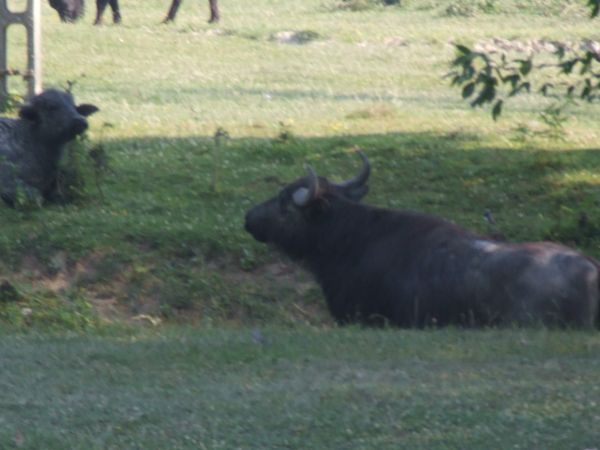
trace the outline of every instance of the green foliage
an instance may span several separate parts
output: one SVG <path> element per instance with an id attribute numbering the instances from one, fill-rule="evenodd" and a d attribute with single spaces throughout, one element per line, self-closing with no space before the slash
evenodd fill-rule
<path id="1" fill-rule="evenodd" d="M 222 164 L 223 154 L 230 137 L 228 132 L 220 126 L 216 131 L 213 137 L 214 139 L 214 148 L 212 154 L 211 186 L 210 187 L 212 192 L 217 192 L 219 188 L 219 178 Z"/>
<path id="2" fill-rule="evenodd" d="M 600 0 L 588 0 L 588 5 L 591 9 L 591 17 L 597 17 L 600 12 Z"/>
<path id="3" fill-rule="evenodd" d="M 362 11 L 374 8 L 381 6 L 401 6 L 401 0 L 342 0 L 336 5 L 340 9 L 345 9 L 353 11 Z"/>
<path id="4" fill-rule="evenodd" d="M 0 113 L 12 113 L 16 112 L 24 101 L 24 99 L 22 95 L 9 92 L 8 97 L 4 101 L 2 105 L 0 102 Z"/>
<path id="5" fill-rule="evenodd" d="M 102 183 L 105 176 L 110 170 L 109 160 L 103 143 L 92 144 L 87 134 L 83 134 L 67 145 L 64 153 L 59 163 L 56 190 L 53 200 L 63 204 L 77 202 L 84 202 L 95 196 L 104 197 L 104 193 L 102 189 Z"/>
<path id="6" fill-rule="evenodd" d="M 485 15 L 501 15 L 505 16 L 522 15 L 552 17 L 567 17 L 580 16 L 584 14 L 586 10 L 582 0 L 470 0 L 419 0 L 421 1 L 409 3 L 420 9 L 424 10 L 435 11 L 444 16 L 455 17 L 482 17 Z"/>
<path id="7" fill-rule="evenodd" d="M 554 241 L 563 242 L 576 247 L 596 247 L 600 247 L 600 215 L 597 211 L 599 206 L 597 202 L 592 204 L 592 208 L 588 208 L 578 213 L 566 207 L 561 211 L 564 219 L 554 224 L 547 232 L 546 239 Z"/>
<path id="8" fill-rule="evenodd" d="M 600 92 L 600 84 L 597 80 L 600 76 L 600 69 L 597 64 L 600 60 L 600 53 L 596 54 L 595 47 L 581 54 L 573 49 L 571 57 L 562 44 L 558 43 L 554 54 L 558 61 L 554 64 L 545 63 L 535 64 L 533 56 L 522 58 L 511 58 L 505 53 L 497 55 L 473 50 L 461 44 L 456 44 L 457 54 L 451 65 L 455 70 L 451 71 L 452 85 L 462 87 L 462 97 L 466 99 L 476 97 L 469 103 L 474 107 L 493 103 L 492 116 L 495 120 L 500 116 L 506 99 L 536 90 L 545 96 L 570 100 L 579 99 L 594 103 Z M 539 78 L 540 72 L 555 68 L 555 73 L 547 74 L 544 82 L 532 81 L 530 75 L 533 71 Z M 562 93 L 555 94 L 556 87 L 564 89 Z M 600 44 L 591 42 L 588 46 L 596 46 L 600 49 Z M 577 70 L 577 76 L 574 81 L 570 76 Z M 539 87 L 535 89 L 532 83 L 536 83 Z"/>
<path id="9" fill-rule="evenodd" d="M 479 0 L 475 1 L 471 0 L 454 0 L 445 8 L 445 14 L 449 16 L 467 16 L 465 17 L 473 16 L 479 13 L 492 13 L 497 11 L 497 0 Z"/>
<path id="10" fill-rule="evenodd" d="M 9 294 L 6 282 L 4 283 L 0 300 L 0 324 L 4 323 L 12 329 L 23 331 L 31 330 L 42 331 L 87 331 L 97 327 L 99 323 L 91 306 L 79 293 L 72 291 L 63 296 L 48 290 L 35 292 L 19 291 L 13 287 Z"/>
<path id="11" fill-rule="evenodd" d="M 476 95 L 470 104 L 474 107 L 493 103 L 492 116 L 495 121 L 501 114 L 505 100 L 523 93 L 529 93 L 534 89 L 545 96 L 567 100 L 579 99 L 589 102 L 595 102 L 600 96 L 600 42 L 585 40 L 576 45 L 557 41 L 548 43 L 543 52 L 548 52 L 548 46 L 552 49 L 550 53 L 555 62 L 549 63 L 548 57 L 535 59 L 535 51 L 530 48 L 528 54 L 515 56 L 514 52 L 493 50 L 483 51 L 476 51 L 462 44 L 456 44 L 457 55 L 450 65 L 454 68 L 449 74 L 452 78 L 452 85 L 462 88 L 462 97 L 466 99 Z M 591 17 L 598 15 L 598 2 L 594 0 L 588 3 L 592 10 Z M 537 76 L 534 82 L 531 77 L 532 71 Z"/>
<path id="12" fill-rule="evenodd" d="M 547 137 L 554 140 L 566 140 L 566 134 L 565 125 L 569 118 L 565 115 L 564 110 L 566 105 L 557 104 L 553 104 L 540 113 L 540 118 L 544 124 L 546 124 L 548 128 Z"/>

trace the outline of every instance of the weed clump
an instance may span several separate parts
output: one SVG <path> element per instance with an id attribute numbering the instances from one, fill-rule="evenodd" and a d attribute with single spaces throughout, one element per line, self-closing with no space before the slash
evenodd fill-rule
<path id="1" fill-rule="evenodd" d="M 580 212 L 578 216 L 555 224 L 546 234 L 545 239 L 564 243 L 568 245 L 580 247 L 591 248 L 596 247 L 600 245 L 600 218 L 596 217 L 585 212 Z"/>
<path id="2" fill-rule="evenodd" d="M 445 10 L 445 14 L 448 16 L 471 17 L 479 13 L 492 13 L 497 12 L 497 4 L 496 0 L 479 0 L 475 1 L 469 0 L 455 0 L 448 5 Z"/>
<path id="3" fill-rule="evenodd" d="M 401 0 L 342 0 L 335 6 L 339 9 L 354 11 L 362 11 L 382 6 L 401 6 Z"/>
<path id="4" fill-rule="evenodd" d="M 299 31 L 282 31 L 275 33 L 271 35 L 270 40 L 281 44 L 293 44 L 300 45 L 307 44 L 313 41 L 319 40 L 324 38 L 320 34 L 314 31 L 310 30 L 301 30 Z"/>
<path id="5" fill-rule="evenodd" d="M 481 14 L 514 14 L 523 13 L 535 15 L 552 16 L 559 16 L 567 14 L 582 14 L 584 11 L 580 2 L 576 0 L 510 0 L 506 1 L 492 0 L 452 0 L 447 2 L 443 11 L 446 16 L 465 17 L 471 17 Z"/>
<path id="6" fill-rule="evenodd" d="M 82 296 L 75 292 L 70 292 L 64 297 L 51 291 L 35 292 L 28 293 L 20 291 L 5 281 L 0 288 L 2 297 L 0 304 L 0 322 L 23 331 L 34 329 L 45 331 L 67 330 L 72 331 L 85 331 L 99 326 L 99 321 L 93 311 L 92 307 Z"/>
<path id="7" fill-rule="evenodd" d="M 101 188 L 101 182 L 104 176 L 110 169 L 108 157 L 102 144 L 92 145 L 87 135 L 86 133 L 68 145 L 64 154 L 59 163 L 56 185 L 56 191 L 52 200 L 58 203 L 64 204 L 84 201 L 92 195 L 88 188 L 91 181 L 95 185 L 98 195 L 103 199 L 103 192 Z"/>

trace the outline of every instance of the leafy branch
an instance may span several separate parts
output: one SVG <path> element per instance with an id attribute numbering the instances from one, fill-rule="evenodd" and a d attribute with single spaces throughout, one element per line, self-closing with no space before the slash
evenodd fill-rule
<path id="1" fill-rule="evenodd" d="M 508 51 L 497 52 L 493 51 L 478 51 L 461 44 L 456 44 L 457 55 L 451 64 L 452 70 L 449 74 L 452 86 L 456 86 L 462 89 L 462 97 L 469 100 L 472 107 L 488 104 L 492 105 L 492 116 L 495 121 L 501 114 L 506 100 L 522 93 L 536 91 L 545 96 L 570 100 L 580 99 L 585 101 L 592 102 L 600 98 L 600 43 L 588 40 L 574 46 L 558 41 L 548 42 L 545 48 L 550 50 L 554 62 L 546 62 L 538 63 L 535 59 L 535 53 L 531 49 L 526 57 L 509 55 Z M 600 0 L 589 0 L 588 5 L 591 9 L 591 17 L 596 17 L 600 12 Z M 535 83 L 530 77 L 533 72 L 536 76 Z"/>

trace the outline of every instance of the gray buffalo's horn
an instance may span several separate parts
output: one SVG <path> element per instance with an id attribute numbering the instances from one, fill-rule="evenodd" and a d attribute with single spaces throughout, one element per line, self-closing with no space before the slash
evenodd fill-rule
<path id="1" fill-rule="evenodd" d="M 356 177 L 346 181 L 340 183 L 336 183 L 336 186 L 346 189 L 347 188 L 352 188 L 361 186 L 365 184 L 369 177 L 371 168 L 369 161 L 366 155 L 362 150 L 358 149 L 357 152 L 363 161 L 363 166 L 360 173 Z"/>
<path id="2" fill-rule="evenodd" d="M 307 165 L 306 167 L 308 174 L 309 188 L 304 187 L 298 188 L 293 194 L 293 200 L 296 205 L 300 207 L 306 206 L 316 197 L 318 190 L 318 178 L 316 173 L 312 167 Z"/>

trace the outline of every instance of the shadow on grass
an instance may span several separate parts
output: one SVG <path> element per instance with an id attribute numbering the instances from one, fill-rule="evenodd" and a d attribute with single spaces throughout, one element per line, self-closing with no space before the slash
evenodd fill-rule
<path id="1" fill-rule="evenodd" d="M 90 200 L 82 205 L 54 206 L 26 213 L 3 208 L 0 212 L 4 225 L 0 246 L 6 261 L 16 261 L 9 271 L 29 284 L 48 287 L 60 276 L 64 280 L 61 289 L 84 289 L 95 303 L 108 299 L 115 302 L 115 308 L 129 315 L 151 314 L 197 320 L 294 322 L 299 320 L 317 323 L 328 320 L 319 291 L 308 275 L 247 235 L 242 228 L 245 212 L 253 205 L 276 194 L 282 185 L 304 175 L 303 163 L 309 162 L 319 174 L 338 181 L 355 175 L 361 161 L 352 153 L 356 144 L 365 150 L 373 166 L 367 203 L 387 207 L 417 210 L 439 215 L 482 233 L 500 231 L 510 240 L 537 240 L 550 238 L 577 245 L 594 256 L 600 255 L 600 240 L 594 230 L 600 229 L 600 149 L 548 150 L 543 145 L 519 148 L 485 148 L 477 136 L 462 134 L 405 133 L 307 138 L 284 133 L 272 139 L 241 138 L 223 140 L 218 146 L 212 137 L 160 138 L 103 141 L 114 171 L 106 175 L 103 199 L 96 197 L 90 185 Z M 498 229 L 491 230 L 482 217 L 486 210 L 493 211 Z M 589 228 L 579 227 L 583 214 Z"/>

